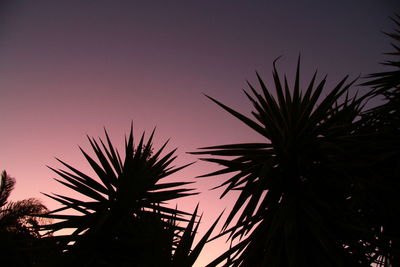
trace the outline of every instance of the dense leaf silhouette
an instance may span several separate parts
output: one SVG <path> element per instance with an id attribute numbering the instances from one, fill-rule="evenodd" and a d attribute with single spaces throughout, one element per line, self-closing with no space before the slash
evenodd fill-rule
<path id="1" fill-rule="evenodd" d="M 350 92 L 356 80 L 350 81 L 345 77 L 331 91 L 326 91 L 326 77 L 318 81 L 316 72 L 305 87 L 300 81 L 300 57 L 298 62 L 293 86 L 279 74 L 274 61 L 272 72 L 274 92 L 269 89 L 257 72 L 260 91 L 248 82 L 249 90 L 244 92 L 254 107 L 251 117 L 245 116 L 212 97 L 208 98 L 264 138 L 264 142 L 220 145 L 202 148 L 192 154 L 205 155 L 203 160 L 221 165 L 221 169 L 199 177 L 212 177 L 228 173 L 229 177 L 216 188 L 224 188 L 221 198 L 235 189 L 241 193 L 228 216 L 221 233 L 212 239 L 228 235 L 232 246 L 207 266 L 292 266 L 400 266 L 400 221 L 397 217 L 400 212 L 400 109 L 400 15 L 392 18 L 397 28 L 394 33 L 385 33 L 392 39 L 394 52 L 386 53 L 395 59 L 383 62 L 391 70 L 369 74 L 361 85 L 367 90 L 361 97 Z M 221 214 L 198 242 L 194 242 L 202 216 L 198 216 L 198 205 L 192 213 L 167 206 L 168 201 L 196 194 L 189 186 L 191 182 L 163 182 L 169 176 L 190 165 L 178 167 L 172 166 L 176 151 L 165 152 L 166 143 L 157 150 L 153 148 L 154 130 L 146 141 L 144 132 L 135 146 L 132 126 L 129 135 L 125 140 L 123 159 L 105 131 L 105 140 L 87 137 L 95 156 L 91 156 L 81 149 L 82 153 L 97 177 L 91 177 L 59 159 L 65 169 L 52 169 L 59 177 L 57 181 L 82 196 L 77 198 L 58 194 L 44 194 L 62 206 L 50 212 L 39 200 L 32 198 L 13 202 L 8 200 L 16 181 L 3 170 L 0 182 L 0 238 L 1 264 L 8 266 L 171 266 L 188 267 L 193 265 L 223 214 Z M 373 108 L 366 109 L 365 105 L 371 99 L 384 101 Z"/>
<path id="2" fill-rule="evenodd" d="M 192 251 L 192 246 L 194 237 L 199 221 L 196 225 L 197 210 L 188 218 L 189 213 L 170 208 L 165 205 L 167 201 L 195 194 L 192 189 L 181 188 L 191 183 L 187 182 L 163 183 L 159 181 L 191 164 L 180 167 L 170 167 L 175 158 L 174 154 L 175 150 L 161 155 L 167 143 L 154 153 L 152 145 L 154 130 L 146 142 L 143 134 L 138 144 L 134 145 L 133 131 L 132 127 L 129 136 L 125 141 L 125 157 L 122 161 L 119 153 L 112 143 L 106 131 L 106 142 L 87 137 L 96 155 L 98 163 L 83 150 L 81 151 L 97 175 L 98 179 L 90 177 L 64 162 L 59 160 L 69 171 L 50 168 L 63 178 L 59 182 L 84 196 L 88 200 L 83 200 L 60 195 L 46 195 L 62 204 L 62 208 L 52 211 L 44 217 L 59 220 L 41 229 L 54 232 L 64 229 L 73 229 L 72 234 L 53 236 L 65 250 L 65 262 L 69 264 L 77 262 L 86 266 L 125 266 L 129 264 L 133 266 L 191 266 L 210 235 L 215 225 L 211 227 L 209 231 Z M 186 228 L 179 225 L 187 222 Z M 74 211 L 67 214 L 67 210 Z"/>
<path id="3" fill-rule="evenodd" d="M 229 266 L 357 266 L 368 265 L 373 259 L 375 248 L 368 243 L 374 238 L 361 214 L 351 206 L 353 178 L 349 171 L 353 168 L 354 161 L 350 161 L 346 153 L 357 141 L 354 135 L 363 104 L 367 96 L 359 97 L 349 97 L 349 90 L 354 81 L 346 83 L 347 77 L 340 81 L 325 97 L 321 96 L 325 86 L 326 78 L 316 83 L 316 72 L 305 89 L 301 90 L 300 77 L 300 58 L 293 87 L 289 87 L 286 76 L 282 82 L 274 63 L 273 74 L 276 95 L 275 98 L 257 73 L 261 94 L 249 83 L 253 96 L 244 91 L 256 110 L 251 113 L 256 120 L 250 119 L 209 96 L 210 99 L 265 138 L 265 142 L 223 145 L 203 148 L 194 154 L 205 154 L 213 156 L 203 159 L 223 165 L 223 169 L 203 176 L 204 177 L 232 173 L 232 177 L 220 185 L 225 187 L 222 197 L 232 190 L 239 190 L 240 194 L 225 223 L 225 234 L 229 232 L 232 239 L 246 237 L 209 265 L 214 266 L 230 257 Z M 237 223 L 228 229 L 236 217 Z"/>
<path id="4" fill-rule="evenodd" d="M 41 240 L 42 234 L 38 230 L 40 225 L 46 221 L 36 216 L 47 212 L 47 208 L 37 199 L 31 198 L 18 201 L 9 201 L 8 199 L 15 185 L 15 179 L 8 175 L 6 171 L 1 172 L 0 189 L 0 239 L 1 263 L 7 266 L 34 266 L 40 262 L 44 264 L 44 258 L 49 254 L 44 250 L 46 243 Z"/>
<path id="5" fill-rule="evenodd" d="M 400 197 L 398 193 L 400 189 L 400 118 L 400 63 L 399 59 L 400 53 L 400 17 L 396 16 L 393 20 L 396 26 L 395 33 L 386 33 L 393 41 L 392 45 L 395 51 L 386 54 L 392 56 L 393 60 L 387 60 L 384 64 L 391 70 L 371 74 L 366 77 L 367 81 L 362 84 L 368 88 L 372 86 L 372 96 L 377 99 L 381 99 L 383 103 L 364 112 L 359 131 L 362 133 L 363 141 L 366 145 L 362 149 L 362 154 L 371 156 L 366 159 L 369 163 L 367 167 L 359 171 L 367 178 L 363 185 L 358 203 L 363 211 L 368 217 L 377 239 L 379 251 L 376 256 L 379 266 L 400 266 L 400 260 L 400 222 L 395 215 L 400 213 Z"/>

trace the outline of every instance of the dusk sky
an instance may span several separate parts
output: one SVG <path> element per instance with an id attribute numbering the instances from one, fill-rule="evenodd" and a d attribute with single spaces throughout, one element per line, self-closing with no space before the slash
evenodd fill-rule
<path id="1" fill-rule="evenodd" d="M 176 180 L 193 181 L 195 176 L 216 170 L 218 166 L 198 161 L 197 157 L 186 153 L 201 147 L 220 144 L 263 141 L 259 136 L 206 98 L 203 94 L 209 95 L 246 114 L 250 114 L 251 106 L 242 91 L 248 80 L 257 86 L 255 71 L 259 72 L 267 84 L 272 85 L 271 73 L 273 60 L 282 55 L 277 65 L 281 73 L 287 73 L 291 82 L 298 55 L 301 54 L 302 80 L 307 82 L 317 68 L 320 78 L 328 73 L 328 85 L 332 85 L 348 74 L 353 78 L 381 70 L 382 53 L 391 50 L 389 41 L 381 31 L 392 31 L 394 25 L 389 17 L 400 11 L 398 1 L 163 1 L 14 1 L 1 0 L 0 8 L 0 170 L 5 169 L 18 182 L 11 198 L 15 200 L 31 197 L 41 198 L 50 210 L 59 206 L 39 192 L 71 194 L 51 178 L 58 177 L 45 166 L 60 168 L 57 157 L 90 174 L 88 165 L 79 150 L 78 145 L 91 153 L 85 136 L 104 137 L 103 128 L 107 129 L 114 143 L 121 148 L 132 120 L 137 137 L 143 131 L 150 132 L 156 126 L 156 148 L 170 137 L 169 150 L 178 147 L 176 164 L 181 165 L 194 161 L 198 162 L 171 178 Z M 208 191 L 224 179 L 220 177 L 197 180 L 194 186 L 202 194 L 177 202 L 181 209 L 192 212 L 198 202 L 204 215 L 202 229 L 206 228 L 225 207 L 229 208 L 235 199 L 234 194 L 221 201 L 217 199 L 221 191 Z M 207 248 L 197 264 L 203 266 L 222 251 L 221 244 Z"/>

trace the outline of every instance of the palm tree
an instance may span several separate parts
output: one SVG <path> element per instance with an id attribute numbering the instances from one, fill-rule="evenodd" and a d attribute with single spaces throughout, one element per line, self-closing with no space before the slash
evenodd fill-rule
<path id="1" fill-rule="evenodd" d="M 354 81 L 346 83 L 347 77 L 340 81 L 325 97 L 320 97 L 325 87 L 326 77 L 316 83 L 316 72 L 306 88 L 302 90 L 300 83 L 300 58 L 292 90 L 286 78 L 282 81 L 273 62 L 273 75 L 276 97 L 272 94 L 258 74 L 257 77 L 262 93 L 260 93 L 248 82 L 252 95 L 244 91 L 256 110 L 252 112 L 254 120 L 209 97 L 214 102 L 263 137 L 266 142 L 223 145 L 203 148 L 193 154 L 210 155 L 204 160 L 220 164 L 223 169 L 201 176 L 206 177 L 228 174 L 233 175 L 218 187 L 225 187 L 221 197 L 233 190 L 239 190 L 240 194 L 225 223 L 223 234 L 227 234 L 237 243 L 208 266 L 214 266 L 228 259 L 224 266 L 360 266 L 369 265 L 374 259 L 376 246 L 372 245 L 374 238 L 369 225 L 365 222 L 363 213 L 356 209 L 352 199 L 355 187 L 360 179 L 353 171 L 355 164 L 363 164 L 349 156 L 347 151 L 352 151 L 352 157 L 358 152 L 352 149 L 357 145 L 357 123 L 366 97 L 350 97 L 350 89 Z"/>
<path id="2" fill-rule="evenodd" d="M 39 231 L 39 226 L 43 223 L 43 219 L 35 216 L 46 213 L 47 209 L 39 200 L 32 198 L 26 199 L 19 201 L 7 201 L 15 185 L 15 179 L 8 175 L 6 171 L 1 172 L 0 189 L 0 249 L 2 252 L 1 262 L 7 266 L 34 266 L 45 253 L 41 248 L 44 244 L 39 239 L 43 236 Z"/>
<path id="3" fill-rule="evenodd" d="M 383 64 L 391 68 L 390 71 L 379 72 L 371 74 L 366 77 L 367 81 L 361 84 L 368 87 L 372 87 L 372 95 L 378 99 L 383 99 L 383 103 L 364 112 L 360 132 L 364 132 L 365 140 L 368 145 L 363 153 L 374 153 L 374 160 L 370 162 L 369 168 L 365 170 L 365 177 L 368 177 L 368 183 L 365 183 L 364 196 L 359 202 L 361 203 L 364 211 L 368 211 L 367 214 L 378 239 L 380 240 L 378 257 L 377 262 L 382 266 L 400 266 L 400 231 L 398 226 L 400 222 L 395 215 L 400 213 L 398 203 L 400 203 L 400 197 L 398 193 L 400 189 L 400 142 L 399 138 L 400 132 L 400 62 L 398 58 L 400 54 L 400 16 L 397 15 L 393 20 L 397 28 L 394 33 L 386 33 L 394 43 L 392 45 L 395 51 L 386 54 L 394 57 L 394 60 L 385 61 Z M 373 192 L 373 194 L 368 194 L 368 192 Z"/>
<path id="4" fill-rule="evenodd" d="M 65 229 L 72 229 L 72 234 L 65 234 L 55 235 L 51 238 L 57 242 L 65 252 L 63 261 L 57 260 L 67 265 L 76 263 L 87 266 L 191 266 L 196 259 L 215 226 L 216 222 L 192 250 L 193 239 L 198 226 L 197 215 L 197 207 L 193 215 L 164 205 L 168 201 L 195 194 L 192 189 L 182 188 L 191 182 L 160 183 L 161 180 L 189 165 L 178 167 L 170 167 L 175 158 L 174 154 L 175 150 L 162 155 L 167 142 L 157 151 L 153 151 L 152 143 L 154 130 L 146 142 L 143 133 L 138 144 L 134 146 L 133 131 L 132 127 L 129 136 L 125 141 L 125 157 L 122 161 L 119 153 L 112 143 L 106 131 L 106 142 L 87 137 L 97 157 L 98 163 L 85 152 L 81 150 L 83 154 L 97 175 L 98 180 L 87 175 L 64 162 L 59 160 L 69 171 L 50 168 L 62 178 L 55 180 L 81 194 L 85 200 L 55 194 L 47 196 L 61 203 L 62 207 L 49 213 L 44 216 L 58 221 L 45 226 L 41 229 L 55 232 Z M 186 228 L 179 225 L 187 223 Z M 73 212 L 67 213 L 68 209 Z"/>

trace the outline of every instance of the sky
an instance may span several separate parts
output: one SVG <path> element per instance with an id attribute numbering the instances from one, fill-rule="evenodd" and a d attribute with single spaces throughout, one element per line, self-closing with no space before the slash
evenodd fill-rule
<path id="1" fill-rule="evenodd" d="M 394 25 L 388 17 L 400 12 L 398 1 L 309 1 L 237 1 L 233 0 L 207 1 L 70 1 L 9 1 L 1 0 L 0 8 L 0 170 L 4 169 L 18 181 L 11 199 L 16 200 L 31 197 L 40 198 L 51 210 L 59 206 L 44 196 L 40 192 L 72 195 L 69 191 L 52 179 L 57 177 L 47 166 L 62 168 L 55 156 L 90 174 L 90 169 L 79 150 L 79 146 L 90 152 L 86 136 L 104 137 L 103 128 L 107 129 L 115 144 L 121 148 L 132 121 L 136 137 L 156 127 L 156 147 L 170 138 L 168 149 L 178 148 L 176 166 L 196 161 L 193 165 L 175 175 L 171 179 L 196 182 L 194 186 L 200 194 L 178 202 L 178 207 L 191 212 L 200 201 L 200 211 L 204 213 L 200 234 L 208 227 L 223 209 L 231 207 L 236 195 L 219 200 L 220 190 L 209 191 L 227 177 L 200 179 L 194 177 L 219 169 L 217 165 L 201 162 L 196 156 L 188 154 L 200 147 L 231 143 L 264 141 L 262 138 L 206 98 L 205 93 L 246 114 L 250 114 L 251 107 L 242 90 L 247 88 L 246 80 L 256 85 L 256 70 L 266 83 L 272 85 L 272 61 L 279 56 L 283 56 L 277 63 L 278 69 L 292 80 L 298 55 L 301 55 L 302 81 L 308 81 L 316 68 L 321 78 L 328 73 L 328 88 L 348 74 L 353 78 L 381 70 L 382 53 L 390 50 L 390 42 L 381 31 L 391 31 Z M 203 266 L 224 250 L 223 240 L 205 248 L 196 266 Z"/>

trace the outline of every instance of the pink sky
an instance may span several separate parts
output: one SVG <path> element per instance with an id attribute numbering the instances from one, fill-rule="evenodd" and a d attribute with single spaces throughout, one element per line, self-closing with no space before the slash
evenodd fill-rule
<path id="1" fill-rule="evenodd" d="M 177 165 L 198 161 L 171 178 L 193 181 L 195 176 L 216 170 L 217 166 L 199 161 L 196 157 L 185 153 L 204 146 L 240 142 L 252 142 L 263 140 L 207 99 L 202 93 L 210 95 L 248 115 L 251 107 L 240 89 L 246 88 L 246 78 L 256 84 L 255 69 L 270 85 L 272 62 L 277 56 L 284 55 L 278 65 L 282 72 L 293 74 L 298 54 L 302 54 L 303 80 L 308 80 L 317 67 L 321 76 L 327 74 L 330 85 L 348 73 L 354 77 L 382 69 L 377 63 L 383 60 L 382 53 L 390 49 L 388 41 L 380 31 L 391 31 L 393 25 L 388 18 L 396 11 L 396 1 L 333 1 L 327 4 L 320 1 L 282 1 L 278 5 L 261 1 L 244 2 L 234 1 L 154 1 L 145 3 L 121 1 L 2 1 L 0 5 L 0 123 L 0 169 L 5 169 L 18 180 L 12 198 L 16 200 L 29 197 L 39 197 L 51 209 L 58 206 L 39 192 L 70 194 L 51 178 L 57 177 L 45 166 L 62 167 L 53 157 L 58 157 L 81 170 L 90 172 L 87 164 L 79 151 L 78 145 L 89 151 L 85 135 L 103 137 L 103 127 L 107 128 L 115 144 L 121 145 L 133 119 L 136 137 L 144 130 L 149 133 L 156 125 L 156 146 L 171 137 L 169 149 L 178 148 Z M 197 180 L 195 186 L 202 194 L 177 203 L 183 210 L 192 211 L 198 201 L 204 214 L 202 228 L 206 229 L 223 209 L 230 206 L 235 199 L 233 194 L 222 201 L 217 199 L 221 191 L 207 191 L 223 181 L 223 177 Z M 209 260 L 222 252 L 222 242 L 207 247 L 196 266 L 204 266 Z"/>

